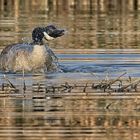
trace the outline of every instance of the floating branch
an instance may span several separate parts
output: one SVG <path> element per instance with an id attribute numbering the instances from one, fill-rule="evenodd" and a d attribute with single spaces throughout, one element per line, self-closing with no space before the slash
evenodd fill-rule
<path id="1" fill-rule="evenodd" d="M 8 83 L 10 87 L 16 89 L 16 88 L 8 78 L 8 76 L 7 78 L 5 74 L 4 77 L 4 78 Z"/>
<path id="2" fill-rule="evenodd" d="M 130 92 L 130 91 L 134 92 L 138 92 L 140 85 L 140 80 L 136 80 L 134 81 L 130 76 L 128 80 L 121 78 L 127 73 L 123 73 L 123 74 L 112 80 L 113 79 L 104 79 L 99 83 L 98 81 L 94 81 L 83 83 L 67 83 L 69 82 L 54 84 L 36 83 L 32 85 L 32 92 L 36 94 L 41 93 L 46 96 L 46 94 L 60 94 L 61 96 L 61 92 L 63 94 L 68 93 L 75 94 L 75 95 L 79 93 L 86 93 L 87 96 L 91 94 L 92 93 L 98 93 L 101 95 L 106 95 L 104 94 L 110 95 L 116 92 Z M 21 90 L 22 91 L 24 89 L 17 89 L 13 83 L 4 75 L 4 77 L 7 82 L 8 83 L 2 83 L 1 88 L 1 93 L 6 92 L 4 93 L 9 93 L 13 92 L 16 93 L 16 92 Z M 24 91 L 26 90 L 26 85 L 23 87 L 25 88 Z"/>
<path id="3" fill-rule="evenodd" d="M 40 83 L 35 83 L 37 84 L 33 84 L 32 89 L 33 87 L 33 92 L 45 92 L 45 88 L 46 88 L 44 84 Z"/>
<path id="4" fill-rule="evenodd" d="M 123 92 L 130 87 L 132 88 L 130 89 L 135 89 L 136 92 L 137 88 L 136 90 L 137 86 L 140 82 L 140 80 L 137 80 L 127 85 L 123 86 L 117 90 L 119 91 L 117 92 Z"/>
<path id="5" fill-rule="evenodd" d="M 64 85 L 61 85 L 64 89 L 61 91 L 65 92 L 63 91 L 67 92 L 65 91 L 70 92 L 71 92 L 71 91 L 73 88 L 74 87 L 70 85 L 66 82 Z"/>
<path id="6" fill-rule="evenodd" d="M 13 83 L 8 79 L 9 78 L 5 76 L 7 75 L 4 75 L 4 79 L 5 79 L 7 83 L 2 83 L 1 88 L 3 94 L 4 92 L 7 93 L 12 93 L 10 92 L 15 93 L 19 92 L 19 88 L 18 90 Z"/>
<path id="7" fill-rule="evenodd" d="M 93 84 L 92 88 L 95 89 L 103 89 L 105 93 L 106 89 L 111 89 L 111 84 L 112 86 L 115 82 L 120 81 L 121 81 L 120 78 L 126 74 L 126 72 L 124 73 L 118 77 L 116 79 L 112 81 L 108 81 L 106 82 L 105 80 L 101 81 L 102 82 L 96 85 Z M 121 83 L 122 85 L 122 82 Z"/>
<path id="8" fill-rule="evenodd" d="M 50 93 L 48 92 L 55 93 L 59 93 L 64 92 L 62 93 L 66 92 L 64 93 L 69 92 L 73 91 L 71 90 L 74 89 L 75 85 L 71 85 L 67 82 L 64 84 L 59 85 L 53 86 L 55 85 L 50 86 L 46 86 L 46 93 Z"/>

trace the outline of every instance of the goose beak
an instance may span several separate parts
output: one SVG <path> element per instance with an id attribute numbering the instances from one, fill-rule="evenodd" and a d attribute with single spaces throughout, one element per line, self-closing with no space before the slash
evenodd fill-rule
<path id="1" fill-rule="evenodd" d="M 55 38 L 63 36 L 65 32 L 65 30 L 55 30 L 49 34 L 47 32 L 43 32 L 44 36 L 44 37 L 47 41 L 55 39 Z"/>
<path id="2" fill-rule="evenodd" d="M 50 35 L 51 37 L 55 38 L 63 36 L 65 32 L 65 30 L 61 29 L 63 30 L 59 29 L 57 29 L 53 31 Z"/>

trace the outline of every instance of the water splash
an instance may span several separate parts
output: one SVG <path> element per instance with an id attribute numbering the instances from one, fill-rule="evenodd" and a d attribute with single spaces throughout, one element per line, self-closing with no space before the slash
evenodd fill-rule
<path id="1" fill-rule="evenodd" d="M 73 72 L 71 73 L 76 72 L 90 73 L 95 72 L 93 73 L 98 73 L 113 72 L 118 72 L 125 71 L 120 69 L 117 67 L 109 65 L 111 66 L 109 66 L 104 64 L 100 65 L 95 64 L 91 63 L 93 64 L 89 63 L 90 64 L 83 63 L 85 64 L 73 64 L 69 65 L 61 64 L 60 67 L 61 68 L 63 72 L 67 73 L 68 72 Z"/>

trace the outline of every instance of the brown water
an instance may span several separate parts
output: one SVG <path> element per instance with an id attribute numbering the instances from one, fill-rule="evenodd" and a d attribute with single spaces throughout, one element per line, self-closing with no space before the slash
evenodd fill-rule
<path id="1" fill-rule="evenodd" d="M 139 47 L 140 41 L 139 6 L 140 0 L 124 1 L 115 0 L 109 1 L 110 0 L 97 1 L 89 0 L 74 1 L 57 1 L 42 0 L 38 1 L 34 0 L 30 1 L 10 0 L 0 0 L 0 49 L 4 48 L 6 45 L 19 42 L 31 42 L 31 33 L 34 27 L 39 26 L 45 26 L 52 23 L 67 30 L 67 34 L 61 38 L 60 38 L 48 43 L 48 45 L 52 48 L 59 59 L 60 66 L 63 71 L 62 73 L 36 74 L 29 73 L 25 75 L 26 90 L 24 94 L 23 89 L 23 82 L 22 75 L 9 73 L 7 76 L 12 83 L 21 90 L 17 93 L 6 93 L 0 92 L 0 140 L 51 140 L 55 139 L 60 140 L 66 139 L 77 140 L 121 140 L 140 140 L 140 92 L 127 94 L 125 93 L 118 94 L 90 93 L 77 92 L 57 93 L 56 94 L 48 93 L 45 90 L 36 92 L 34 90 L 34 84 L 39 83 L 47 85 L 55 85 L 66 82 L 75 83 L 88 83 L 108 77 L 109 79 L 113 78 L 127 71 L 125 78 L 131 75 L 132 79 L 140 76 L 140 51 Z M 0 74 L 1 79 L 0 84 L 7 83 L 3 76 L 3 71 Z"/>

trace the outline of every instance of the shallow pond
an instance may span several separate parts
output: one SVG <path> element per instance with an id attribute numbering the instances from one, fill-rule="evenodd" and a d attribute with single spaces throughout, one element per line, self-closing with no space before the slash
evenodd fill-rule
<path id="1" fill-rule="evenodd" d="M 115 78 L 126 72 L 124 78 L 140 78 L 140 51 L 139 47 L 140 41 L 139 6 L 135 0 L 131 1 L 127 5 L 123 2 L 115 0 L 105 2 L 104 0 L 99 2 L 84 0 L 79 3 L 74 3 L 74 1 L 53 1 L 46 0 L 34 1 L 12 1 L 0 0 L 0 49 L 2 50 L 6 45 L 18 42 L 31 42 L 31 33 L 34 27 L 39 26 L 44 26 L 52 23 L 67 30 L 67 34 L 64 36 L 48 43 L 58 58 L 60 67 L 63 72 L 43 74 L 37 74 L 29 73 L 25 74 L 26 91 L 23 91 L 23 79 L 22 74 L 6 74 L 6 77 L 19 89 L 19 93 L 4 93 L 0 91 L 0 140 L 38 140 L 36 139 L 48 140 L 56 139 L 61 140 L 65 139 L 78 140 L 90 140 L 94 139 L 99 140 L 133 140 L 140 140 L 140 92 L 134 93 L 119 93 L 111 94 L 99 93 L 73 92 L 66 92 L 53 94 L 46 92 L 45 87 L 40 91 L 34 91 L 36 84 L 40 84 L 41 86 L 63 84 L 67 82 L 74 84 L 85 83 L 89 83 L 107 78 L 110 79 Z M 7 82 L 2 71 L 0 75 L 1 80 L 0 85 Z"/>

